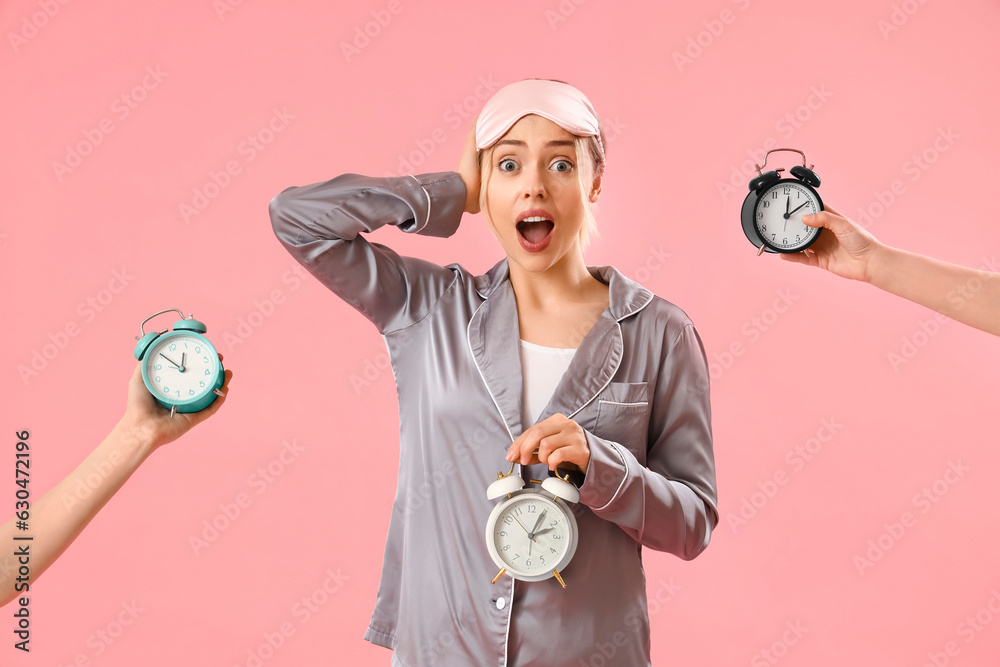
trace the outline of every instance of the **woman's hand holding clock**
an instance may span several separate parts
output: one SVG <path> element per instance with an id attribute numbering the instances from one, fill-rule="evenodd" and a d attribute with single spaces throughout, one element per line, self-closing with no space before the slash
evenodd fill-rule
<path id="1" fill-rule="evenodd" d="M 473 121 L 457 170 L 466 186 L 467 194 L 465 212 L 475 214 L 480 212 L 479 198 L 481 186 L 480 166 L 476 141 L 476 124 L 478 117 Z"/>
<path id="2" fill-rule="evenodd" d="M 553 472 L 558 467 L 576 468 L 585 474 L 589 465 L 590 451 L 583 427 L 559 412 L 526 429 L 513 443 L 508 450 L 507 460 L 525 465 L 540 463 L 547 465 Z"/>
<path id="3" fill-rule="evenodd" d="M 782 260 L 804 264 L 824 269 L 842 277 L 871 283 L 873 259 L 883 246 L 875 237 L 857 224 L 827 205 L 825 210 L 811 216 L 802 216 L 803 223 L 812 227 L 825 227 L 833 234 L 823 234 L 808 248 L 798 253 L 782 254 Z"/>

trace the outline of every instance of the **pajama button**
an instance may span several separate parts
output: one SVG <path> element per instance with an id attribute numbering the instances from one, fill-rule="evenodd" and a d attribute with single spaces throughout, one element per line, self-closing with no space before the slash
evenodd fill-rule
<path id="1" fill-rule="evenodd" d="M 498 610 L 502 610 L 505 608 L 506 604 L 505 600 L 502 596 L 496 600 L 496 606 Z"/>

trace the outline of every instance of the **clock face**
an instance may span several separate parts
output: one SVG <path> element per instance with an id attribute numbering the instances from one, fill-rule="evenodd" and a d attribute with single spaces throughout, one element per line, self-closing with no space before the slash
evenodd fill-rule
<path id="1" fill-rule="evenodd" d="M 577 543 L 576 521 L 572 513 L 562 505 L 549 497 L 533 491 L 516 494 L 495 507 L 487 527 L 487 545 L 496 564 L 506 569 L 515 578 L 527 581 L 539 581 L 553 576 L 553 570 L 562 569 L 573 556 Z"/>
<path id="2" fill-rule="evenodd" d="M 206 339 L 186 333 L 172 333 L 163 336 L 155 342 L 146 355 L 144 369 L 150 391 L 162 401 L 179 405 L 199 399 L 215 387 L 221 369 L 216 350 Z"/>
<path id="3" fill-rule="evenodd" d="M 820 230 L 804 224 L 801 220 L 802 215 L 818 213 L 824 209 L 817 193 L 803 183 L 796 180 L 781 180 L 761 193 L 754 210 L 754 225 L 765 245 L 780 252 L 797 252 L 807 247 L 818 238 Z"/>

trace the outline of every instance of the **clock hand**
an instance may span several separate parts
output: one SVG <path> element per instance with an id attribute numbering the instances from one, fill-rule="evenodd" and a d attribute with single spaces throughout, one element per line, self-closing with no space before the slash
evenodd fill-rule
<path id="1" fill-rule="evenodd" d="M 175 362 L 161 352 L 160 355 L 161 356 L 166 359 L 177 368 L 181 367 Z"/>
<path id="2" fill-rule="evenodd" d="M 808 201 L 806 202 L 792 210 L 789 214 L 789 215 L 796 212 L 798 210 L 809 203 Z"/>
<path id="3" fill-rule="evenodd" d="M 787 219 L 789 216 L 790 200 L 790 196 L 786 197 L 786 207 L 785 218 Z"/>
<path id="4" fill-rule="evenodd" d="M 533 534 L 537 536 L 553 530 L 555 529 L 553 527 L 549 527 L 544 529 L 543 529 Z"/>
<path id="5" fill-rule="evenodd" d="M 177 369 L 181 372 L 184 372 L 185 368 L 185 364 L 186 352 L 182 352 L 182 358 L 180 367 Z"/>
<path id="6" fill-rule="evenodd" d="M 545 508 L 541 514 L 533 527 L 532 531 L 529 534 L 529 538 L 533 538 L 547 511 Z"/>

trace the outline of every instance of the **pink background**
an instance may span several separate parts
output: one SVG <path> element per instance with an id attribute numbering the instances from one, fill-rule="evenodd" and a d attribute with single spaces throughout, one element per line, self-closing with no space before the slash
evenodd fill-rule
<path id="1" fill-rule="evenodd" d="M 713 361 L 713 419 L 722 520 L 707 551 L 693 562 L 646 550 L 655 665 L 858 665 L 994 664 L 1000 644 L 1000 559 L 996 419 L 998 340 L 868 286 L 756 253 L 739 228 L 739 213 L 753 161 L 767 146 L 802 148 L 823 180 L 820 195 L 887 243 L 978 269 L 1000 254 L 1000 229 L 995 221 L 1000 5 L 989 1 L 790 3 L 762 0 L 708 3 L 512 2 L 215 2 L 129 3 L 20 0 L 0 6 L 4 141 L 0 267 L 4 288 L 1 518 L 13 515 L 13 431 L 30 428 L 35 498 L 77 466 L 122 414 L 138 322 L 156 310 L 177 306 L 201 319 L 235 375 L 230 398 L 218 415 L 149 459 L 33 590 L 31 657 L 13 650 L 11 606 L 0 617 L 0 663 L 48 665 L 249 665 L 269 634 L 292 629 L 264 665 L 388 664 L 390 653 L 361 640 L 374 604 L 398 457 L 397 401 L 382 342 L 373 326 L 311 278 L 303 280 L 271 231 L 266 205 L 280 190 L 352 172 L 377 176 L 454 170 L 474 114 L 495 87 L 530 76 L 564 79 L 587 93 L 608 126 L 609 164 L 598 216 L 601 235 L 587 252 L 588 264 L 612 264 L 690 313 Z M 480 216 L 466 216 L 456 235 L 444 241 L 381 230 L 373 238 L 399 251 L 484 272 L 503 256 Z M 197 555 L 190 542 L 242 495 L 251 502 Z M 23 380 L 18 370 L 74 323 L 78 328 L 38 374 Z M 70 148 L 90 141 L 78 167 L 56 173 Z M 286 441 L 302 449 L 290 463 L 275 463 Z M 207 187 L 210 200 L 195 216 L 182 214 Z M 232 161 L 235 172 L 220 189 L 208 184 Z M 796 155 L 777 153 L 768 165 L 792 167 Z M 128 280 L 116 295 L 108 288 L 117 270 Z M 305 617 L 301 599 L 323 600 Z M 603 664 L 598 637 L 590 664 Z M 254 475 L 271 464 L 270 483 Z"/>

